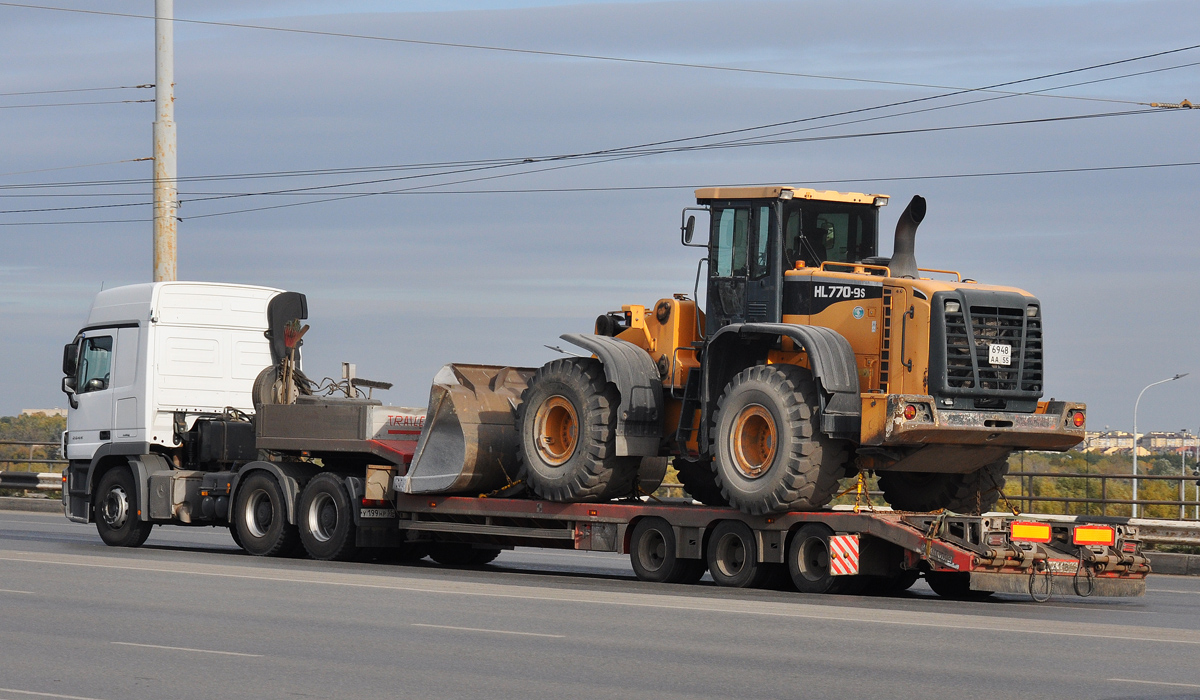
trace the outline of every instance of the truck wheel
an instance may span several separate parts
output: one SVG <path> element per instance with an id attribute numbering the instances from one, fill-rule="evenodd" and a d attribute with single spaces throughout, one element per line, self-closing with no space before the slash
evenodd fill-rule
<path id="1" fill-rule="evenodd" d="M 753 532 L 748 525 L 740 521 L 726 520 L 719 523 L 710 535 L 707 550 L 708 569 L 715 583 L 722 586 L 745 588 L 761 586 L 770 574 L 770 567 L 758 562 L 758 551 L 757 542 Z"/>
<path id="2" fill-rule="evenodd" d="M 488 564 L 497 558 L 502 550 L 495 548 L 476 548 L 464 543 L 433 543 L 429 549 L 429 556 L 437 563 L 450 566 L 480 566 Z"/>
<path id="3" fill-rule="evenodd" d="M 817 523 L 811 523 L 801 527 L 792 538 L 788 548 L 787 559 L 788 572 L 797 590 L 803 593 L 821 593 L 834 592 L 835 577 L 831 573 L 828 539 L 833 533 L 827 526 Z"/>
<path id="4" fill-rule="evenodd" d="M 808 371 L 791 365 L 764 365 L 752 367 L 736 375 L 726 387 L 715 414 L 715 478 L 730 505 L 750 514 L 819 509 L 831 500 L 845 471 L 846 451 L 840 442 L 825 437 L 819 430 L 817 388 Z"/>
<path id="5" fill-rule="evenodd" d="M 299 536 L 305 550 L 313 559 L 344 561 L 354 557 L 356 553 L 356 527 L 353 522 L 352 503 L 341 479 L 336 474 L 324 473 L 316 476 L 307 484 L 301 496 L 298 517 Z"/>
<path id="6" fill-rule="evenodd" d="M 236 539 L 245 551 L 256 556 L 285 556 L 295 551 L 299 542 L 298 528 L 287 521 L 286 501 L 282 490 L 273 476 L 263 472 L 254 472 L 239 486 L 232 515 L 234 528 L 238 529 Z"/>
<path id="7" fill-rule="evenodd" d="M 898 510 L 924 512 L 942 509 L 963 513 L 982 513 L 994 509 L 1004 486 L 1009 466 L 1007 456 L 969 474 L 903 472 L 879 472 L 879 485 L 888 504 Z"/>
<path id="8" fill-rule="evenodd" d="M 630 539 L 630 557 L 632 566 L 638 579 L 644 581 L 666 583 L 694 583 L 701 578 L 705 570 L 704 561 L 696 559 L 681 559 L 677 557 L 675 533 L 671 525 L 661 518 L 651 517 L 640 520 L 633 530 Z"/>
<path id="9" fill-rule="evenodd" d="M 615 387 L 607 382 L 600 361 L 588 358 L 574 358 L 553 361 L 539 369 L 523 394 L 516 421 L 520 435 L 518 453 L 521 463 L 520 476 L 536 495 L 551 501 L 571 502 L 604 500 L 628 494 L 632 491 L 640 458 L 615 456 L 616 405 L 620 402 Z"/>
<path id="10" fill-rule="evenodd" d="M 684 487 L 685 492 L 695 500 L 709 506 L 718 507 L 729 507 L 729 502 L 722 494 L 714 474 L 711 460 L 691 461 L 676 457 L 673 464 L 677 471 L 678 482 Z"/>
<path id="11" fill-rule="evenodd" d="M 127 467 L 115 467 L 104 474 L 101 479 L 94 495 L 95 522 L 101 539 L 109 546 L 134 547 L 142 546 L 152 531 L 152 523 L 140 519 L 141 504 L 137 501 L 137 492 L 133 475 Z"/>
<path id="12" fill-rule="evenodd" d="M 927 571 L 925 575 L 926 581 L 932 590 L 942 598 L 953 600 L 982 600 L 991 596 L 993 592 L 971 590 L 969 583 L 970 573 Z"/>

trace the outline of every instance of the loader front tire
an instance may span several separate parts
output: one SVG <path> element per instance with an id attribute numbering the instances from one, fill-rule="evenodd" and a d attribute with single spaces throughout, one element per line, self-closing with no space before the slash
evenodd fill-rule
<path id="1" fill-rule="evenodd" d="M 754 515 L 792 510 L 816 510 L 826 505 L 832 498 L 845 471 L 847 453 L 844 444 L 821 434 L 819 425 L 817 388 L 809 371 L 792 365 L 760 365 L 743 370 L 727 384 L 714 415 L 715 430 L 713 471 L 716 482 L 730 505 Z"/>
<path id="2" fill-rule="evenodd" d="M 520 477 L 537 496 L 551 501 L 566 502 L 600 501 L 626 495 L 633 491 L 640 457 L 616 457 L 616 408 L 620 402 L 616 387 L 607 382 L 601 362 L 591 358 L 571 358 L 553 361 L 539 369 L 524 392 L 518 414 Z"/>
<path id="3" fill-rule="evenodd" d="M 880 472 L 878 482 L 887 503 L 897 510 L 924 512 L 944 509 L 959 513 L 983 513 L 994 509 L 1002 492 L 1009 467 L 1007 456 L 967 474 L 903 472 Z"/>

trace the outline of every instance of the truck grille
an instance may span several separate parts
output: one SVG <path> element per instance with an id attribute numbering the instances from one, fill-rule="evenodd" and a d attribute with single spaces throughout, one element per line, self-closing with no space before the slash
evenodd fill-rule
<path id="1" fill-rule="evenodd" d="M 1042 335 L 1040 318 L 1027 318 L 1025 308 L 1011 308 L 984 306 L 970 306 L 970 322 L 962 311 L 945 313 L 946 363 L 946 386 L 951 389 L 970 390 L 956 393 L 1014 395 L 1019 394 L 1040 394 L 1042 387 Z M 994 367 L 989 362 L 989 348 L 995 342 L 1012 346 L 1011 365 Z"/>

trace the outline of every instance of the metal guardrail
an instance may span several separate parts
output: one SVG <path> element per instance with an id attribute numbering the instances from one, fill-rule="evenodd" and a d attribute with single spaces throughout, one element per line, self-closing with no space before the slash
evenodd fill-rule
<path id="1" fill-rule="evenodd" d="M 62 474 L 58 472 L 45 472 L 41 473 L 27 472 L 0 472 L 0 488 L 13 489 L 62 490 Z"/>
<path id="2" fill-rule="evenodd" d="M 1099 515 L 1108 515 L 1109 506 L 1175 506 L 1181 509 L 1180 521 L 1187 520 L 1188 510 L 1192 515 L 1191 521 L 1200 520 L 1200 494 L 1194 499 L 1179 499 L 1169 500 L 1108 498 L 1108 481 L 1132 482 L 1134 477 L 1129 474 L 1079 473 L 1062 473 L 1018 471 L 1008 473 L 1007 477 L 1019 479 L 1020 494 L 1004 493 L 1008 499 L 1018 504 L 1024 504 L 1025 509 L 1034 510 L 1033 503 L 1086 504 L 1085 508 L 1090 514 L 1092 505 L 1099 505 Z M 1033 483 L 1034 479 L 1084 479 L 1085 496 L 1055 496 L 1033 494 Z M 1187 484 L 1196 482 L 1198 477 L 1191 475 L 1139 475 L 1135 478 L 1140 482 L 1164 481 Z M 1092 480 L 1100 480 L 1099 497 L 1094 497 L 1087 495 Z"/>
<path id="3" fill-rule="evenodd" d="M 28 457 L 15 457 L 8 458 L 0 457 L 0 465 L 26 465 L 25 472 L 31 472 L 34 465 L 60 465 L 64 466 L 68 463 L 65 459 L 39 458 L 34 456 L 36 448 L 55 448 L 56 452 L 61 446 L 56 442 L 24 441 L 0 440 L 0 447 L 5 446 L 28 447 L 29 451 Z"/>

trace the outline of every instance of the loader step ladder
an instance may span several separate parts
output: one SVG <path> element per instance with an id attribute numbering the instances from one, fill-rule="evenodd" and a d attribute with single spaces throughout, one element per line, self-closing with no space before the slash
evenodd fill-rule
<path id="1" fill-rule="evenodd" d="M 689 450 L 688 445 L 694 432 L 697 446 L 699 446 L 700 436 L 696 416 L 701 413 L 701 378 L 702 372 L 697 368 L 690 368 L 684 390 L 681 411 L 675 438 L 680 452 L 690 458 L 699 458 L 700 452 Z"/>

